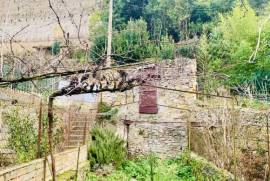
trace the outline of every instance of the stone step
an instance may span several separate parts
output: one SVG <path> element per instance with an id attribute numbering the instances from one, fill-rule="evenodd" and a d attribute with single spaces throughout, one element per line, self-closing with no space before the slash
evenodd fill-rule
<path id="1" fill-rule="evenodd" d="M 71 126 L 83 126 L 84 127 L 86 123 L 87 128 L 89 125 L 89 123 L 84 121 L 75 121 L 77 122 L 73 122 L 72 121 Z"/>
<path id="2" fill-rule="evenodd" d="M 69 134 L 72 135 L 84 135 L 85 131 L 85 130 L 70 130 Z M 86 130 L 86 134 L 87 132 L 88 134 L 88 130 Z"/>
<path id="3" fill-rule="evenodd" d="M 85 127 L 83 126 L 75 126 L 71 128 L 71 131 L 75 130 L 76 131 L 84 131 Z"/>
<path id="4" fill-rule="evenodd" d="M 72 146 L 77 147 L 79 143 L 80 144 L 84 144 L 83 143 L 82 139 L 81 141 L 75 141 L 71 140 L 73 141 L 70 140 L 67 145 L 68 146 Z"/>
<path id="5" fill-rule="evenodd" d="M 69 140 L 83 140 L 84 139 L 84 135 L 70 135 L 69 138 Z"/>

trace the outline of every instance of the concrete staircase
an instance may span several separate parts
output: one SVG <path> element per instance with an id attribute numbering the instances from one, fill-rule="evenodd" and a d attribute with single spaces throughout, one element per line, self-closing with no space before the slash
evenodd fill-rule
<path id="1" fill-rule="evenodd" d="M 91 114 L 85 115 L 79 114 L 81 115 L 76 115 L 71 119 L 70 120 L 68 127 L 68 129 L 65 140 L 66 141 L 65 146 L 66 149 L 77 147 L 80 145 L 87 144 L 87 141 L 89 136 L 89 132 L 94 122 L 94 117 L 91 116 Z"/>

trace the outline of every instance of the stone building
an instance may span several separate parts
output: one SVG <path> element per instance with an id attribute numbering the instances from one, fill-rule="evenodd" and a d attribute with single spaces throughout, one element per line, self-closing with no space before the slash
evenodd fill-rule
<path id="1" fill-rule="evenodd" d="M 196 76 L 196 60 L 181 58 L 171 62 L 158 63 L 149 67 L 140 67 L 142 70 L 142 76 L 153 77 L 145 81 L 153 86 L 141 86 L 129 91 L 121 93 L 103 93 L 102 97 L 102 101 L 119 108 L 118 116 L 121 120 L 117 125 L 117 131 L 127 142 L 128 149 L 131 155 L 144 154 L 152 151 L 161 155 L 176 155 L 182 152 L 187 145 L 187 125 L 189 117 L 189 106 L 193 104 L 196 99 L 196 95 L 187 92 L 196 91 L 197 87 Z"/>
<path id="2" fill-rule="evenodd" d="M 14 35 L 18 33 L 15 37 L 15 40 L 29 50 L 34 47 L 42 47 L 51 46 L 54 41 L 57 40 L 61 41 L 63 39 L 63 35 L 61 29 L 58 24 L 58 20 L 53 12 L 49 7 L 49 0 L 0 0 L 0 5 L 1 9 L 0 14 L 0 39 L 3 35 L 4 43 L 9 43 L 9 39 Z M 58 15 L 64 30 L 71 41 L 78 41 L 78 33 L 79 31 L 81 41 L 88 41 L 88 18 L 90 13 L 98 4 L 99 0 L 67 0 L 63 1 L 59 0 L 52 0 L 52 5 Z M 18 50 L 21 46 L 17 46 Z"/>

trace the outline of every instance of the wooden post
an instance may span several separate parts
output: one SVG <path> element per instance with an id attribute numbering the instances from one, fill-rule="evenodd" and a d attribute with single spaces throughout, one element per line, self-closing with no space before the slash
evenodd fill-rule
<path id="1" fill-rule="evenodd" d="M 78 142 L 78 149 L 77 162 L 76 168 L 75 181 L 79 180 L 78 179 L 79 166 L 80 160 L 79 162 L 80 156 L 80 145 Z"/>
<path id="2" fill-rule="evenodd" d="M 38 131 L 38 135 L 37 150 L 37 158 L 41 158 L 41 147 L 40 149 L 41 145 L 42 129 L 42 124 L 43 126 L 42 121 L 42 98 L 40 101 L 39 114 L 38 118 L 39 120 Z"/>
<path id="3" fill-rule="evenodd" d="M 53 137 L 52 139 L 53 135 L 53 105 L 54 97 L 49 97 L 48 110 L 48 124 L 49 122 L 48 131 L 48 135 L 49 147 L 51 159 L 52 175 L 52 181 L 56 181 L 56 175 L 55 162 L 53 152 Z"/>
<path id="4" fill-rule="evenodd" d="M 233 164 L 234 180 L 236 181 L 237 179 L 237 167 L 236 163 L 237 165 L 236 158 L 237 160 L 236 153 L 236 125 L 235 116 L 236 116 L 235 112 L 234 103 L 234 99 L 231 100 L 232 116 L 232 128 L 233 144 Z"/>
<path id="5" fill-rule="evenodd" d="M 43 172 L 43 180 L 46 181 L 46 169 L 47 155 L 47 151 L 45 151 L 45 154 L 43 164 L 43 169 L 44 167 Z"/>
<path id="6" fill-rule="evenodd" d="M 267 133 L 267 145 L 268 155 L 267 153 L 268 158 L 267 159 L 268 163 L 267 178 L 268 181 L 270 180 L 270 174 L 269 176 L 270 172 L 270 145 L 269 130 L 269 123 L 268 112 L 266 115 L 266 119 Z"/>

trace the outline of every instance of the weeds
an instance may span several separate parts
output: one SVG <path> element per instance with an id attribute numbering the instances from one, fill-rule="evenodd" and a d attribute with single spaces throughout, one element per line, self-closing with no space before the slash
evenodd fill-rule
<path id="1" fill-rule="evenodd" d="M 133 160 L 128 160 L 124 162 L 120 168 L 111 174 L 107 176 L 103 176 L 93 173 L 89 173 L 89 178 L 87 181 L 93 180 L 104 181 L 119 181 L 117 180 L 129 181 L 133 179 L 139 181 L 195 181 L 223 181 L 232 180 L 232 175 L 216 167 L 212 164 L 194 154 L 186 153 L 176 158 L 164 159 L 157 158 L 155 155 L 151 154 L 150 155 L 136 158 Z"/>

